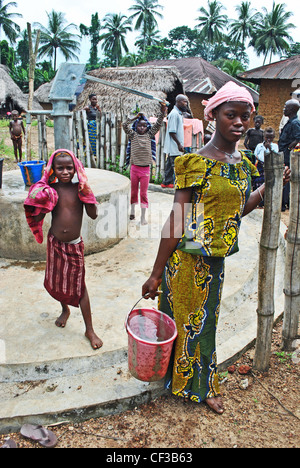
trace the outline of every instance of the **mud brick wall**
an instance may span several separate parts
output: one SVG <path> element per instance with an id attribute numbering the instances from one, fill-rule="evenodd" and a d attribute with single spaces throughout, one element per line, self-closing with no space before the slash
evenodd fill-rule
<path id="1" fill-rule="evenodd" d="M 292 86 L 292 80 L 267 80 L 261 79 L 258 113 L 264 117 L 264 123 L 262 128 L 269 126 L 274 127 L 276 136 L 274 141 L 278 141 L 279 135 L 279 126 L 283 113 L 284 103 L 291 98 L 290 93 L 293 91 Z"/>

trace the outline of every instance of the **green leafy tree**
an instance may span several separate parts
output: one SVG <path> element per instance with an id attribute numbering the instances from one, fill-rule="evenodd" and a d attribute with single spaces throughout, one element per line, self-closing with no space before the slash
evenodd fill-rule
<path id="1" fill-rule="evenodd" d="M 15 66 L 16 56 L 15 52 L 13 48 L 9 46 L 8 42 L 6 40 L 2 40 L 0 43 L 1 53 L 1 62 L 2 64 L 7 66 L 10 70 L 14 70 Z"/>
<path id="2" fill-rule="evenodd" d="M 290 47 L 289 51 L 280 58 L 288 58 L 295 55 L 300 55 L 300 44 L 299 42 L 295 42 L 290 45 Z"/>
<path id="3" fill-rule="evenodd" d="M 20 63 L 20 66 L 25 69 L 28 65 L 29 61 L 29 47 L 28 34 L 27 29 L 24 29 L 20 35 L 20 38 L 17 45 L 16 50 L 17 55 L 18 59 L 18 63 Z"/>
<path id="4" fill-rule="evenodd" d="M 79 28 L 82 36 L 88 36 L 91 42 L 90 57 L 88 67 L 90 69 L 94 69 L 99 67 L 98 49 L 98 45 L 101 39 L 100 34 L 101 28 L 101 24 L 97 13 L 91 15 L 91 26 L 87 26 L 83 24 L 80 24 Z"/>
<path id="5" fill-rule="evenodd" d="M 35 23 L 41 31 L 39 54 L 39 57 L 47 56 L 51 59 L 53 59 L 53 67 L 55 71 L 57 67 L 57 51 L 60 51 L 64 57 L 66 61 L 71 59 L 78 60 L 78 56 L 76 54 L 80 52 L 79 42 L 76 40 L 80 37 L 70 31 L 77 29 L 76 25 L 72 23 L 71 24 L 67 24 L 64 13 L 52 10 L 51 13 L 47 13 L 48 19 L 48 28 L 46 28 L 39 23 Z"/>
<path id="6" fill-rule="evenodd" d="M 132 30 L 131 25 L 130 19 L 120 13 L 121 14 L 107 14 L 104 19 L 104 24 L 103 29 L 108 31 L 100 37 L 103 42 L 102 46 L 107 56 L 111 61 L 112 65 L 118 66 L 123 54 L 123 50 L 128 53 L 128 48 L 125 37 L 128 32 Z"/>
<path id="7" fill-rule="evenodd" d="M 273 54 L 282 54 L 287 53 L 290 49 L 290 43 L 292 42 L 292 38 L 289 33 L 289 30 L 295 28 L 294 24 L 287 22 L 294 13 L 285 11 L 285 4 L 276 4 L 273 1 L 273 6 L 271 12 L 268 12 L 264 6 L 262 9 L 264 14 L 259 13 L 257 24 L 254 31 L 250 45 L 252 45 L 258 55 L 264 54 L 264 61 L 264 65 L 269 54 L 269 63 L 271 63 Z"/>
<path id="8" fill-rule="evenodd" d="M 170 44 L 176 53 L 181 57 L 196 56 L 201 55 L 203 48 L 203 42 L 197 29 L 192 29 L 187 26 L 179 26 L 169 31 L 168 36 Z"/>
<path id="9" fill-rule="evenodd" d="M 242 63 L 236 59 L 230 60 L 226 59 L 228 60 L 225 60 L 222 66 L 222 70 L 226 73 L 234 77 L 235 77 L 239 76 L 237 75 L 245 71 L 245 69 Z"/>
<path id="10" fill-rule="evenodd" d="M 149 31 L 153 30 L 158 27 L 157 18 L 162 19 L 163 15 L 157 10 L 161 9 L 161 11 L 164 7 L 158 3 L 158 0 L 135 0 L 136 4 L 130 7 L 129 10 L 136 12 L 130 16 L 130 20 L 136 20 L 135 26 L 135 30 L 141 30 L 143 39 L 143 52 L 145 52 L 146 47 L 149 46 L 149 40 L 147 43 L 147 37 L 149 37 Z"/>
<path id="11" fill-rule="evenodd" d="M 155 26 L 154 26 L 150 28 L 149 28 L 146 34 L 142 34 L 142 35 L 138 37 L 135 43 L 135 46 L 137 46 L 140 53 L 145 53 L 145 49 L 146 47 L 150 47 L 154 45 L 158 45 L 161 41 L 161 37 L 159 31 L 157 30 Z"/>
<path id="12" fill-rule="evenodd" d="M 6 3 L 2 0 L 0 0 L 0 39 L 2 30 L 5 35 L 9 40 L 11 44 L 15 43 L 17 38 L 20 31 L 20 27 L 13 21 L 13 18 L 22 17 L 22 15 L 18 13 L 13 13 L 9 12 L 10 9 L 18 6 L 16 2 L 10 2 Z M 0 50 L 0 63 L 2 63 L 1 58 L 1 47 Z"/>
<path id="13" fill-rule="evenodd" d="M 142 55 L 138 54 L 131 53 L 129 52 L 123 57 L 122 58 L 120 62 L 120 66 L 129 67 L 134 67 L 142 63 L 143 63 Z"/>
<path id="14" fill-rule="evenodd" d="M 242 59 L 246 49 L 246 39 L 251 38 L 254 30 L 256 21 L 259 17 L 258 13 L 255 9 L 251 8 L 251 2 L 245 1 L 235 7 L 238 17 L 236 20 L 230 20 L 230 29 L 229 36 L 234 43 L 241 44 L 240 53 L 238 57 L 240 60 Z"/>
<path id="15" fill-rule="evenodd" d="M 197 27 L 200 29 L 200 33 L 203 40 L 207 41 L 208 43 L 213 44 L 222 40 L 224 28 L 228 25 L 228 17 L 222 11 L 227 9 L 217 0 L 208 1 L 208 9 L 201 7 L 199 10 L 201 14 L 197 19 L 198 23 Z"/>

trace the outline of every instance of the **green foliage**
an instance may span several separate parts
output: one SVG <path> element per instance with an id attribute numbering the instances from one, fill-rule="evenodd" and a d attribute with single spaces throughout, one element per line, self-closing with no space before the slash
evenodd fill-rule
<path id="1" fill-rule="evenodd" d="M 248 66 L 249 60 L 246 52 L 249 47 L 253 48 L 258 55 L 263 55 L 265 63 L 268 57 L 270 61 L 275 54 L 286 58 L 300 53 L 300 43 L 294 43 L 289 32 L 296 26 L 289 21 L 294 14 L 286 10 L 286 4 L 274 4 L 269 12 L 263 5 L 260 12 L 251 7 L 251 1 L 243 1 L 236 5 L 236 19 L 227 18 L 225 2 L 217 0 L 207 0 L 203 3 L 199 2 L 199 8 L 195 13 L 196 28 L 191 28 L 185 25 L 171 29 L 166 37 L 161 37 L 158 21 L 163 19 L 163 7 L 158 0 L 133 0 L 127 15 L 122 13 L 108 13 L 101 20 L 96 12 L 91 15 L 91 24 L 88 26 L 81 23 L 78 28 L 74 23 L 68 23 L 64 13 L 53 10 L 49 13 L 47 27 L 36 22 L 35 27 L 42 30 L 38 58 L 46 57 L 43 62 L 37 63 L 35 75 L 35 89 L 44 83 L 53 79 L 57 65 L 57 54 L 61 53 L 66 60 L 78 60 L 81 37 L 88 37 L 91 43 L 89 60 L 87 64 L 88 70 L 100 67 L 125 66 L 135 66 L 152 60 L 199 56 L 221 68 L 232 76 L 236 76 Z M 28 90 L 28 66 L 29 60 L 27 31 L 20 32 L 20 28 L 14 20 L 22 15 L 11 11 L 18 3 L 0 0 L 0 30 L 6 37 L 0 43 L 0 61 L 10 69 L 12 77 L 26 94 Z M 133 28 L 140 33 L 135 40 L 136 52 L 129 51 L 127 35 Z M 101 49 L 104 56 L 99 57 Z M 80 29 L 80 36 L 75 32 Z M 12 49 L 11 44 L 16 44 Z"/>

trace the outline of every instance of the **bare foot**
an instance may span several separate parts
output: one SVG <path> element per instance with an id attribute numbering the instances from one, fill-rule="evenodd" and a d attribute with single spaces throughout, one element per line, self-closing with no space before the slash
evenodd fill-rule
<path id="1" fill-rule="evenodd" d="M 207 398 L 205 401 L 208 406 L 214 411 L 219 414 L 223 414 L 224 410 L 223 403 L 221 397 L 215 397 L 211 398 Z"/>
<path id="2" fill-rule="evenodd" d="M 146 220 L 147 219 L 141 219 L 141 225 L 147 225 L 148 224 Z"/>
<path id="3" fill-rule="evenodd" d="M 65 327 L 67 322 L 70 315 L 70 310 L 68 306 L 65 306 L 63 309 L 62 314 L 57 319 L 55 323 L 56 326 L 62 328 L 64 328 Z"/>
<path id="4" fill-rule="evenodd" d="M 86 331 L 85 335 L 89 340 L 93 349 L 98 349 L 102 347 L 103 345 L 103 343 L 101 339 L 96 335 L 94 331 L 89 331 L 91 332 Z"/>

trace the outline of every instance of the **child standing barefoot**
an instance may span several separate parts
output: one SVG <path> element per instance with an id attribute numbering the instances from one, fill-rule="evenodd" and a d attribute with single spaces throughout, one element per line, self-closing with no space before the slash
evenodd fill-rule
<path id="1" fill-rule="evenodd" d="M 85 335 L 89 340 L 93 349 L 99 349 L 103 344 L 101 340 L 93 330 L 90 302 L 85 282 L 84 245 L 80 234 L 82 225 L 83 209 L 85 209 L 88 216 L 95 220 L 97 216 L 97 202 L 88 185 L 85 173 L 82 165 L 69 150 L 57 150 L 51 157 L 42 180 L 33 186 L 25 203 L 26 216 L 30 226 L 38 241 L 41 242 L 41 225 L 47 212 L 52 211 L 52 221 L 47 243 L 47 260 L 44 285 L 49 294 L 61 303 L 62 313 L 55 323 L 59 327 L 64 328 L 70 315 L 69 306 L 80 307 L 84 319 L 86 330 Z M 72 181 L 77 171 L 79 182 L 74 184 Z"/>
<path id="2" fill-rule="evenodd" d="M 15 110 L 12 113 L 13 120 L 10 123 L 9 128 L 11 139 L 13 143 L 14 151 L 16 162 L 21 162 L 22 160 L 22 131 L 25 135 L 25 131 L 23 122 L 19 117 L 19 112 Z M 19 161 L 18 159 L 19 156 Z"/>

